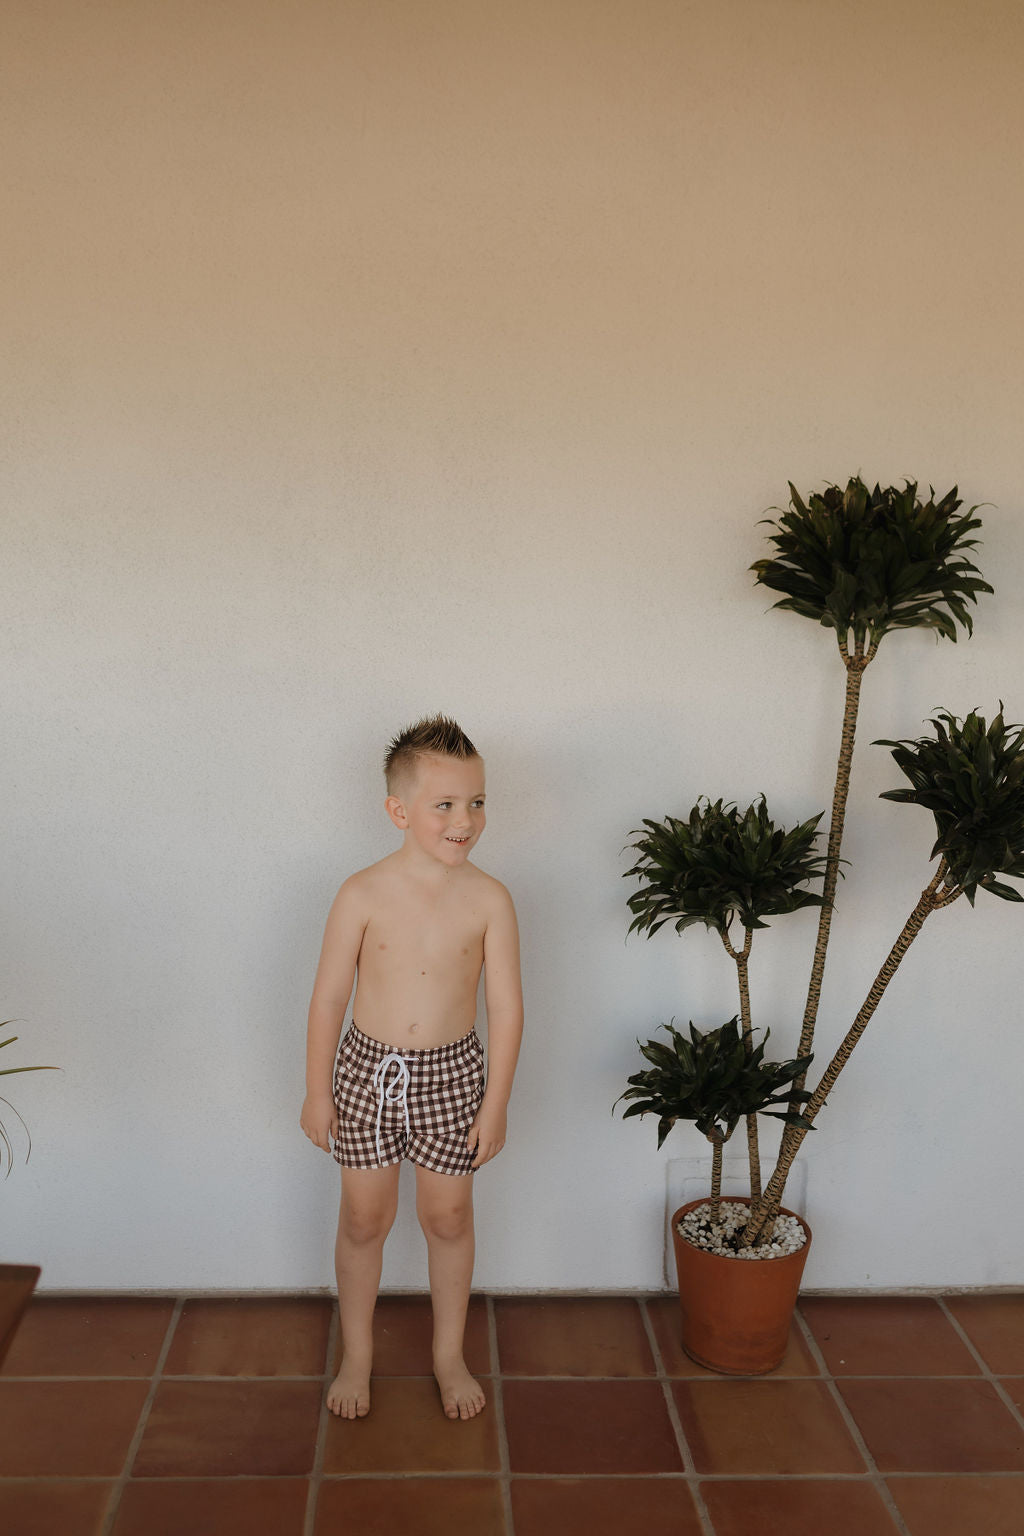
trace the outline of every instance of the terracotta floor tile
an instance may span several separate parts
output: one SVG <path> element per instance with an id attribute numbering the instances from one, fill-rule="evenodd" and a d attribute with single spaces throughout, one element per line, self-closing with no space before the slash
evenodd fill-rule
<path id="1" fill-rule="evenodd" d="M 716 1380 L 722 1379 L 720 1373 L 713 1372 L 690 1359 L 683 1350 L 680 1340 L 680 1306 L 678 1296 L 650 1298 L 646 1303 L 666 1372 L 671 1376 Z M 795 1322 L 791 1329 L 786 1353 L 779 1367 L 765 1378 L 819 1376 L 819 1368 L 799 1327 Z"/>
<path id="2" fill-rule="evenodd" d="M 397 1376 L 428 1375 L 432 1374 L 432 1311 L 429 1295 L 381 1297 L 378 1301 L 374 1317 L 374 1355 L 373 1372 L 375 1376 Z M 474 1375 L 490 1374 L 491 1370 L 487 1300 L 481 1296 L 470 1297 L 464 1341 L 464 1355 L 468 1367 Z M 332 1371 L 339 1370 L 342 1354 L 342 1342 L 339 1328 Z"/>
<path id="3" fill-rule="evenodd" d="M 961 1477 L 888 1478 L 887 1483 L 911 1536 L 1020 1536 L 1024 1526 L 1024 1477 L 965 1476 Z"/>
<path id="4" fill-rule="evenodd" d="M 512 1379 L 504 1381 L 503 1396 L 511 1470 L 515 1473 L 546 1473 L 565 1474 L 682 1472 L 683 1466 L 660 1384 L 650 1381 L 536 1381 Z"/>
<path id="5" fill-rule="evenodd" d="M 101 1536 L 112 1483 L 96 1481 L 57 1481 L 48 1479 L 40 1482 L 0 1482 L 0 1530 L 12 1536 Z"/>
<path id="6" fill-rule="evenodd" d="M 483 1412 L 470 1420 L 448 1421 L 443 1412 L 439 1392 L 433 1377 L 377 1378 L 372 1386 L 372 1412 L 362 1420 L 347 1421 L 328 1414 L 324 1473 L 437 1472 L 463 1473 L 497 1471 L 500 1464 L 491 1378 L 479 1378 L 489 1401 Z"/>
<path id="7" fill-rule="evenodd" d="M 507 1536 L 500 1484 L 492 1477 L 469 1478 L 430 1478 L 325 1480 L 320 1487 L 314 1536 L 336 1536 L 343 1531 L 365 1536 L 395 1536 L 395 1532 L 410 1536 Z"/>
<path id="8" fill-rule="evenodd" d="M 621 1536 L 627 1532 L 656 1531 L 661 1536 L 701 1536 L 701 1526 L 687 1482 L 682 1477 L 637 1479 L 587 1478 L 528 1479 L 519 1477 L 511 1482 L 511 1500 L 516 1536 L 600 1536 Z"/>
<path id="9" fill-rule="evenodd" d="M 495 1311 L 500 1367 L 504 1375 L 630 1377 L 654 1376 L 655 1367 L 638 1303 L 631 1298 L 601 1297 L 496 1298 Z"/>
<path id="10" fill-rule="evenodd" d="M 806 1298 L 799 1306 L 833 1375 L 929 1376 L 934 1375 L 978 1375 L 978 1365 L 936 1301 L 926 1297 L 820 1298 Z"/>
<path id="11" fill-rule="evenodd" d="M 150 1376 L 154 1370 L 175 1305 L 173 1298 L 96 1298 L 84 1299 L 35 1297 L 23 1319 L 2 1370 L 2 1376 Z"/>
<path id="12" fill-rule="evenodd" d="M 307 1478 L 267 1478 L 195 1479 L 186 1481 L 130 1482 L 124 1488 L 111 1536 L 209 1536 L 302 1536 L 309 1486 Z"/>
<path id="13" fill-rule="evenodd" d="M 1024 1374 L 1024 1292 L 1012 1294 L 978 1295 L 945 1298 L 947 1305 L 993 1372 L 1007 1375 Z"/>
<path id="14" fill-rule="evenodd" d="M 1024 1433 L 989 1382 L 982 1380 L 893 1380 L 842 1380 L 837 1384 L 881 1472 L 951 1472 L 1024 1471 Z"/>
<path id="15" fill-rule="evenodd" d="M 194 1299 L 185 1302 L 163 1371 L 168 1375 L 211 1375 L 228 1377 L 321 1376 L 326 1372 L 327 1339 L 334 1304 L 327 1299 L 285 1297 L 265 1298 Z"/>
<path id="16" fill-rule="evenodd" d="M 1006 1377 L 1000 1378 L 1000 1383 L 1019 1411 L 1024 1412 L 1024 1376 Z"/>
<path id="17" fill-rule="evenodd" d="M 143 1381 L 0 1382 L 0 1475 L 27 1477 L 60 1476 L 69 1477 L 84 1476 L 114 1477 L 121 1473 L 150 1385 Z"/>
<path id="18" fill-rule="evenodd" d="M 288 1476 L 306 1474 L 311 1470 L 323 1394 L 321 1382 L 229 1381 L 199 1382 L 171 1381 L 160 1384 L 132 1470 L 133 1477 Z"/>
<path id="19" fill-rule="evenodd" d="M 683 1427 L 698 1472 L 725 1474 L 814 1474 L 859 1473 L 865 1470 L 862 1458 L 824 1381 L 792 1381 L 769 1378 L 733 1378 L 708 1381 L 676 1381 L 671 1384 Z"/>
<path id="20" fill-rule="evenodd" d="M 700 1490 L 717 1536 L 827 1536 L 895 1536 L 897 1528 L 878 1491 L 870 1482 L 848 1480 L 795 1480 L 702 1482 Z"/>

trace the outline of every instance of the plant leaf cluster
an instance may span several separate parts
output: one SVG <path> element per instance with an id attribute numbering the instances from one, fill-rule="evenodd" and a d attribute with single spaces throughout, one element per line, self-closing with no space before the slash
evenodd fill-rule
<path id="1" fill-rule="evenodd" d="M 770 1107 L 789 1104 L 790 1094 L 783 1091 L 809 1066 L 811 1056 L 774 1063 L 762 1061 L 769 1031 L 748 1057 L 736 1016 L 718 1028 L 703 1033 L 689 1023 L 689 1040 L 671 1024 L 659 1026 L 669 1032 L 671 1046 L 657 1040 L 636 1041 L 650 1067 L 627 1078 L 629 1086 L 620 1098 L 634 1101 L 623 1113 L 623 1118 L 653 1113 L 659 1116 L 658 1149 L 677 1120 L 693 1121 L 704 1135 L 723 1142 L 729 1139 L 742 1117 L 762 1111 L 791 1124 L 804 1124 L 801 1114 Z M 797 1097 L 804 1103 L 811 1095 L 803 1090 Z"/>
<path id="2" fill-rule="evenodd" d="M 773 606 L 797 612 L 837 631 L 842 641 L 852 629 L 856 641 L 878 640 L 890 629 L 926 626 L 955 641 L 957 622 L 970 634 L 973 622 L 965 604 L 992 589 L 964 553 L 978 543 L 968 536 L 981 526 L 974 507 L 958 515 L 961 504 L 956 486 L 938 501 L 931 487 L 926 503 L 918 499 L 916 482 L 907 481 L 904 487 L 869 488 L 859 477 L 853 477 L 844 489 L 834 483 L 805 502 L 790 482 L 791 504 L 772 525 L 775 555 L 752 564 L 758 582 L 785 595 Z"/>
<path id="3" fill-rule="evenodd" d="M 1018 890 L 995 879 L 998 874 L 1024 878 L 1024 726 L 1005 724 L 1001 706 L 990 725 L 974 710 L 961 721 L 946 710 L 930 721 L 936 736 L 902 741 L 880 740 L 875 744 L 889 746 L 897 764 L 912 786 L 883 793 L 880 798 L 921 805 L 933 813 L 938 834 L 931 855 L 941 854 L 948 866 L 947 884 L 956 883 L 973 906 L 977 886 L 1006 900 L 1024 901 Z"/>
<path id="4" fill-rule="evenodd" d="M 634 916 L 628 931 L 646 931 L 650 937 L 671 920 L 678 932 L 697 921 L 726 935 L 732 919 L 738 916 L 745 929 L 766 928 L 763 918 L 821 904 L 821 896 L 800 887 L 823 876 L 826 858 L 814 850 L 820 814 L 788 831 L 772 823 L 763 795 L 741 813 L 735 804 L 701 798 L 685 820 L 669 816 L 661 823 L 644 819 L 644 830 L 631 845 L 641 856 L 624 878 L 639 877 L 643 884 L 627 903 Z"/>

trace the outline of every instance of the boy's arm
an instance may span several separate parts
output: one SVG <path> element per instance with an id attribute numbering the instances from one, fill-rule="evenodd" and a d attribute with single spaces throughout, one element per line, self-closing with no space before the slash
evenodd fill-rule
<path id="1" fill-rule="evenodd" d="M 523 1007 L 517 922 L 511 898 L 503 886 L 499 886 L 484 936 L 484 971 L 488 1040 L 488 1063 L 486 1091 L 468 1137 L 470 1149 L 477 1148 L 473 1166 L 480 1166 L 499 1152 L 505 1143 L 508 1104 L 518 1057 L 523 1027 Z"/>
<path id="2" fill-rule="evenodd" d="M 308 1015 L 306 1063 L 306 1096 L 300 1120 L 301 1127 L 310 1140 L 326 1151 L 330 1150 L 328 1134 L 337 1135 L 337 1113 L 333 1097 L 333 1069 L 345 1013 L 352 990 L 366 919 L 358 882 L 354 877 L 341 886 L 329 913 Z"/>

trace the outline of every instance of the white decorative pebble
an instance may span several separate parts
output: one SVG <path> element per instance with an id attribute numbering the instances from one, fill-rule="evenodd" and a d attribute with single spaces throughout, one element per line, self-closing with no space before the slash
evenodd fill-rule
<path id="1" fill-rule="evenodd" d="M 776 1220 L 770 1242 L 759 1247 L 741 1248 L 736 1246 L 738 1234 L 748 1221 L 750 1208 L 747 1203 L 728 1202 L 721 1205 L 721 1223 L 711 1224 L 711 1202 L 706 1202 L 690 1211 L 678 1225 L 679 1232 L 688 1242 L 724 1257 L 754 1260 L 778 1257 L 798 1251 L 806 1242 L 805 1229 L 795 1217 L 780 1215 Z"/>

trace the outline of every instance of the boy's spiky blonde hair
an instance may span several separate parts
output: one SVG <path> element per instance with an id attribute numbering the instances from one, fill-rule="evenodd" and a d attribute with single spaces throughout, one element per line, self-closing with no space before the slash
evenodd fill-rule
<path id="1" fill-rule="evenodd" d="M 479 756 L 476 748 L 456 722 L 449 717 L 439 714 L 419 720 L 396 735 L 388 747 L 384 762 L 385 779 L 389 794 L 396 792 L 396 785 L 407 782 L 414 774 L 419 758 L 425 755 L 434 755 L 462 759 Z"/>

